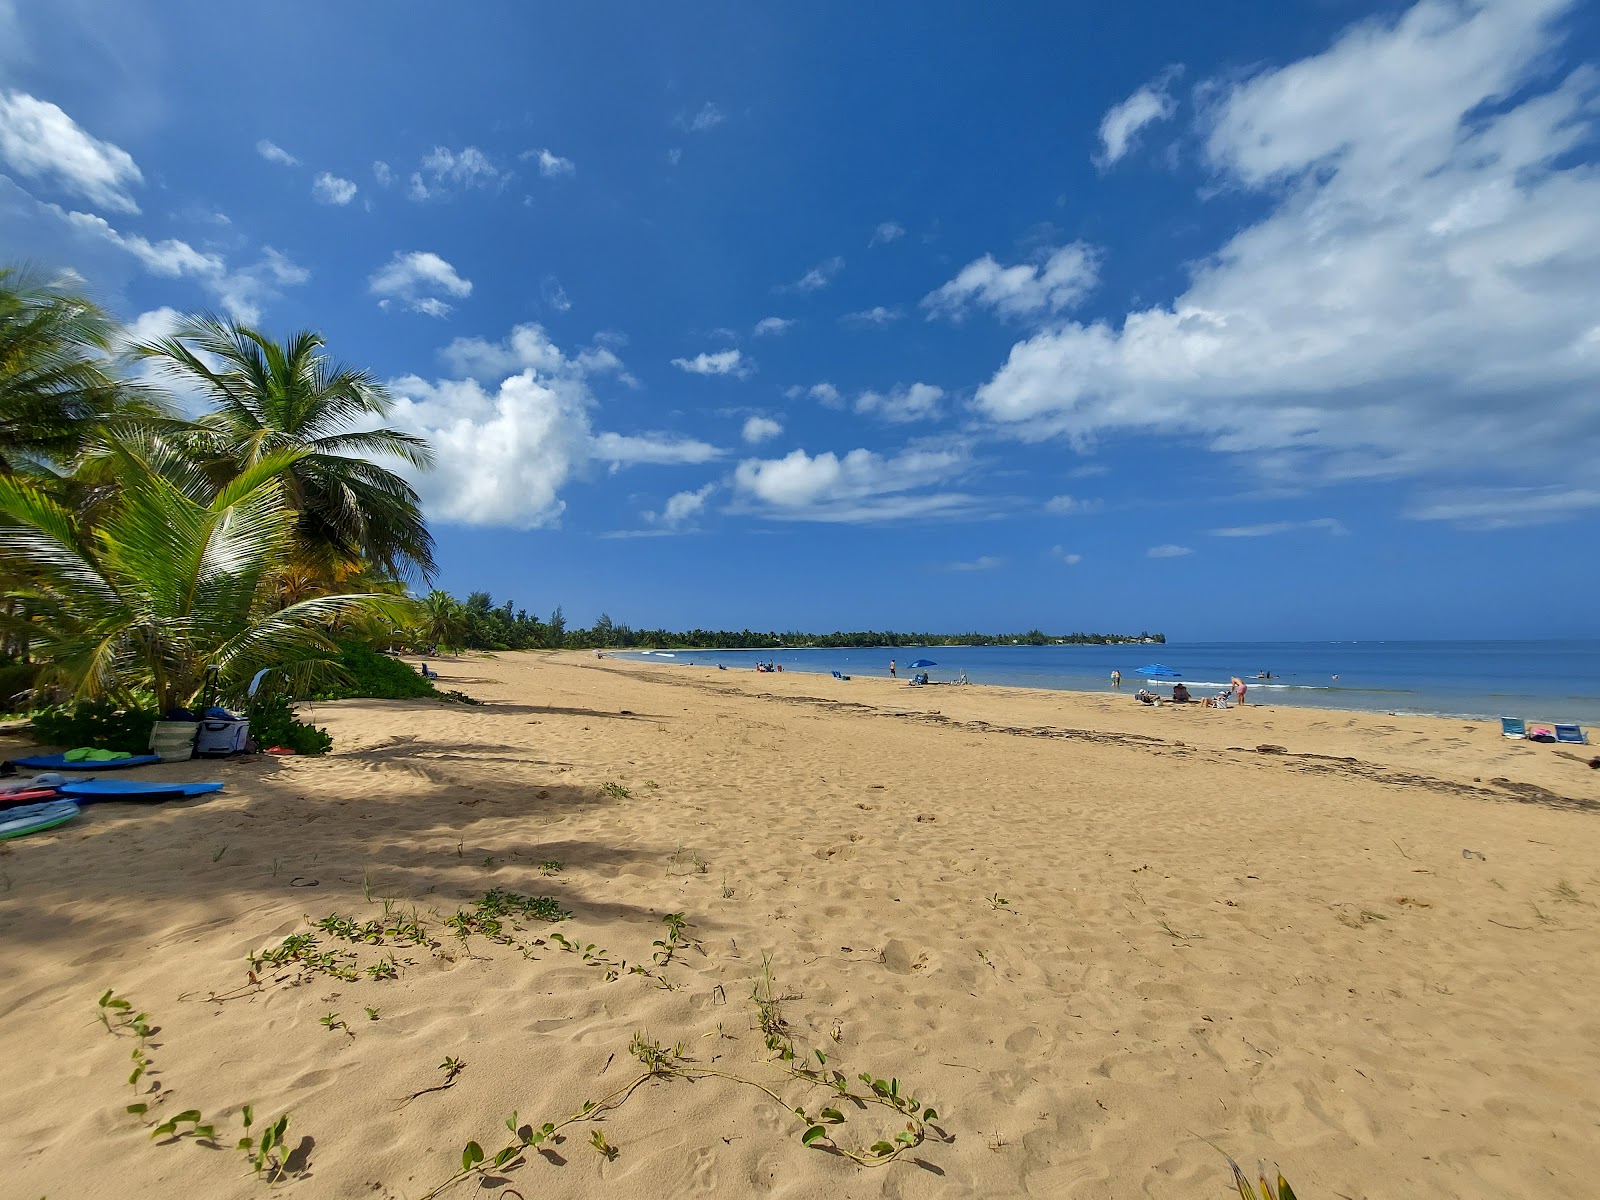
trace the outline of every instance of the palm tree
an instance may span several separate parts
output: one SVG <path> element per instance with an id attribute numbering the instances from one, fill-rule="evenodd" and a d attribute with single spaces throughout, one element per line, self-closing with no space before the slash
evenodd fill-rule
<path id="1" fill-rule="evenodd" d="M 49 278 L 28 269 L 0 266 L 0 476 L 20 471 L 39 473 L 74 457 L 95 421 L 119 410 L 127 397 L 127 389 L 107 372 L 116 325 L 95 305 L 72 290 L 66 277 Z"/>
<path id="2" fill-rule="evenodd" d="M 395 575 L 430 577 L 435 569 L 432 538 L 421 515 L 419 496 L 405 480 L 368 457 L 396 458 L 419 470 L 432 466 L 432 453 L 424 439 L 394 429 L 361 427 L 390 413 L 393 399 L 370 374 L 339 364 L 324 354 L 321 334 L 301 330 L 281 344 L 247 325 L 212 314 L 190 318 L 169 337 L 133 347 L 133 357 L 154 363 L 170 377 L 205 391 L 215 410 L 199 419 L 188 440 L 194 453 L 209 464 L 217 481 L 289 449 L 299 451 L 285 477 L 284 502 L 296 515 L 296 533 L 303 564 L 331 578 L 360 557 Z"/>
<path id="3" fill-rule="evenodd" d="M 0 476 L 0 555 L 24 565 L 51 601 L 32 633 L 46 667 L 43 682 L 59 683 L 81 699 L 106 697 L 127 703 L 137 690 L 149 689 L 161 711 L 192 704 L 213 671 L 224 697 L 241 697 L 253 672 L 270 666 L 300 676 L 335 652 L 325 633 L 330 623 L 350 614 L 381 614 L 391 622 L 405 619 L 410 605 L 393 597 L 368 594 L 323 595 L 280 606 L 274 585 L 294 556 L 294 532 L 283 519 L 284 492 L 308 451 L 290 448 L 264 454 L 218 489 L 199 465 L 157 445 L 150 460 L 126 448 L 119 450 L 120 500 L 92 524 L 54 499 L 46 487 L 20 476 Z"/>

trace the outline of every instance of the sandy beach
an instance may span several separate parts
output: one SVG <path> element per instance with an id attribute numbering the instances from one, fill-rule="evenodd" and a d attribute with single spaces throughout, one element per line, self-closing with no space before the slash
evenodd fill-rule
<path id="1" fill-rule="evenodd" d="M 453 1177 L 471 1140 L 493 1155 L 518 1123 L 560 1122 L 640 1074 L 628 1045 L 637 1031 L 679 1052 L 684 1067 L 762 1082 L 786 1102 L 727 1077 L 651 1079 L 599 1121 L 578 1120 L 484 1194 L 565 1197 L 1192 1197 L 1230 1194 L 1224 1152 L 1280 1165 L 1302 1198 L 1594 1196 L 1600 1142 L 1600 772 L 1586 766 L 1596 749 L 1505 741 L 1488 723 L 1253 706 L 1234 711 L 1140 707 L 1127 692 L 1102 696 L 716 670 L 533 653 L 437 661 L 441 682 L 484 703 L 350 701 L 313 706 L 336 740 L 332 756 L 160 765 L 136 777 L 227 782 L 203 803 L 92 806 L 77 822 L 0 847 L 0 1145 L 5 1197 L 245 1197 L 264 1193 L 236 1143 L 244 1103 L 261 1123 L 287 1112 L 288 1194 L 417 1200 Z M 885 1166 L 862 1167 L 799 1136 L 830 1094 L 787 1073 L 765 1045 L 754 990 L 802 1057 L 823 1050 L 828 1069 L 892 1081 L 938 1111 L 920 1144 Z M 552 898 L 570 919 L 506 922 L 512 945 L 445 925 L 492 889 Z M 836 1144 L 857 1151 L 906 1127 L 889 1107 L 842 1102 Z M 149 1016 L 148 1076 L 127 1084 L 137 1034 L 96 1014 L 107 988 Z M 352 980 L 312 966 L 249 960 L 307 931 Z M 164 1119 L 197 1109 L 217 1138 L 153 1138 L 131 1102 Z M 309 924 L 334 916 L 383 925 L 383 943 L 352 941 Z M 486 1185 L 471 1177 L 443 1194 L 467 1197 Z"/>

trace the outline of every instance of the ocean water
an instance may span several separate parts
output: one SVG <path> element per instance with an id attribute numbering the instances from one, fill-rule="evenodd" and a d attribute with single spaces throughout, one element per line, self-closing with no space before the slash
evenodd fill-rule
<path id="1" fill-rule="evenodd" d="M 1232 675 L 1246 679 L 1250 702 L 1370 711 L 1448 715 L 1480 719 L 1506 715 L 1544 722 L 1569 721 L 1600 726 L 1600 640 L 1559 641 L 1421 641 L 1168 643 L 1164 645 L 959 647 L 834 650 L 630 652 L 620 655 L 698 667 L 724 665 L 730 670 L 751 670 L 758 661 L 781 663 L 787 671 L 887 676 L 890 658 L 897 660 L 902 679 L 914 659 L 927 658 L 939 664 L 929 671 L 934 680 L 951 680 L 963 672 L 972 683 L 1076 691 L 1107 691 L 1110 671 L 1121 670 L 1124 692 L 1133 693 L 1144 682 L 1137 669 L 1157 663 L 1174 669 L 1198 699 L 1226 687 Z M 1172 681 L 1160 681 L 1160 694 L 1169 695 Z M 1272 680 L 1252 678 L 1268 671 Z"/>

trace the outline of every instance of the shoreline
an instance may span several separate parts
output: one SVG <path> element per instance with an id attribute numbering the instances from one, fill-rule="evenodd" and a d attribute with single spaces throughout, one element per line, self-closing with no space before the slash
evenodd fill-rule
<path id="1" fill-rule="evenodd" d="M 1271 703 L 1273 694 L 1282 691 L 1309 693 L 1353 691 L 1376 695 L 1380 689 L 1342 689 L 1325 685 L 1289 684 L 1244 677 L 1249 695 L 1266 699 L 1247 699 L 1247 707 L 1279 708 L 1334 713 L 1429 718 L 1458 721 L 1495 722 L 1512 712 L 1445 710 L 1415 708 L 1345 707 L 1328 703 L 1310 703 L 1280 698 L 1278 705 Z M 1063 685 L 1058 687 L 1010 683 L 978 683 L 954 684 L 946 680 L 932 680 L 926 687 L 985 687 L 1011 691 L 1132 698 L 1141 686 L 1159 689 L 1181 681 L 1194 688 L 1225 689 L 1227 681 L 1151 680 L 1124 677 L 1121 691 L 1112 689 L 1108 684 L 1097 687 Z M 714 649 L 696 650 L 643 651 L 628 649 L 608 649 L 603 652 L 607 660 L 673 666 L 710 672 L 714 674 L 752 672 L 751 668 L 731 668 L 720 673 L 714 665 L 676 660 L 679 654 L 773 653 L 777 651 L 745 650 L 730 651 Z M 1529 724 L 1550 724 L 1572 720 L 1581 725 L 1600 724 L 1600 719 L 1569 715 L 1527 717 Z M 832 679 L 827 670 L 786 663 L 787 670 L 773 674 L 797 674 Z M 852 681 L 905 682 L 887 678 L 882 674 L 852 674 Z M 527 653 L 570 654 L 593 654 L 589 651 L 530 651 Z M 1514 706 L 1526 717 L 1527 707 L 1520 702 Z M 790 649 L 810 651 L 817 648 L 798 647 Z M 1396 695 L 1411 695 L 1411 691 L 1398 691 Z M 1163 705 L 1172 703 L 1163 695 Z"/>

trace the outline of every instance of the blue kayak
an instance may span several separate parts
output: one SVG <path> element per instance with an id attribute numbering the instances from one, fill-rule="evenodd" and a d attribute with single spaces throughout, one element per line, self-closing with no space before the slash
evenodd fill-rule
<path id="1" fill-rule="evenodd" d="M 14 765 L 45 770 L 96 771 L 116 770 L 160 762 L 159 757 L 154 755 L 139 755 L 111 761 L 69 761 L 62 753 L 9 760 Z"/>
<path id="2" fill-rule="evenodd" d="M 73 819 L 80 814 L 79 805 L 69 800 L 55 800 L 49 802 L 12 808 L 0 813 L 0 840 L 6 840 L 55 827 Z"/>
<path id="3" fill-rule="evenodd" d="M 58 791 L 65 798 L 82 803 L 122 800 L 156 802 L 197 796 L 221 791 L 224 785 L 220 782 L 202 782 L 190 783 L 116 780 L 86 780 L 60 785 Z"/>

